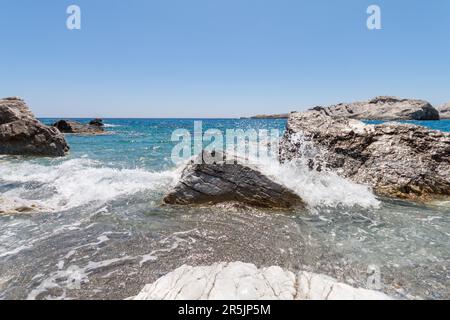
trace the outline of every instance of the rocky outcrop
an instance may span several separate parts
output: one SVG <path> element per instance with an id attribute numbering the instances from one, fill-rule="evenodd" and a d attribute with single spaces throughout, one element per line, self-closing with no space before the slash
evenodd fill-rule
<path id="1" fill-rule="evenodd" d="M 64 133 L 84 135 L 90 135 L 103 134 L 104 130 L 102 120 L 98 119 L 94 119 L 88 124 L 82 124 L 78 122 L 74 121 L 64 120 L 60 120 L 52 125 L 57 128 L 60 132 Z"/>
<path id="2" fill-rule="evenodd" d="M 391 300 L 390 297 L 380 292 L 359 288 L 355 288 L 339 282 L 331 277 L 305 272 L 294 273 L 278 267 L 271 267 L 258 269 L 255 265 L 238 262 L 231 263 L 218 263 L 211 266 L 197 267 L 183 266 L 157 280 L 152 284 L 147 285 L 134 299 L 139 300 Z"/>
<path id="3" fill-rule="evenodd" d="M 45 125 L 38 121 L 22 99 L 14 97 L 0 100 L 0 154 L 19 155 L 54 156 L 63 156 L 70 150 L 63 135 L 56 129 Z"/>
<path id="4" fill-rule="evenodd" d="M 438 106 L 438 110 L 440 114 L 440 118 L 443 119 L 450 119 L 450 103 L 448 103 L 443 105 L 439 107 Z"/>
<path id="5" fill-rule="evenodd" d="M 104 127 L 104 124 L 102 119 L 98 118 L 94 119 L 89 122 L 89 125 L 94 126 L 100 127 Z"/>
<path id="6" fill-rule="evenodd" d="M 382 96 L 365 102 L 343 103 L 326 107 L 316 107 L 311 110 L 322 111 L 327 115 L 334 117 L 342 117 L 363 120 L 439 120 L 439 112 L 429 103 L 422 100 L 402 99 L 394 97 Z"/>
<path id="7" fill-rule="evenodd" d="M 260 172 L 256 168 L 243 164 L 246 161 L 237 161 L 234 163 L 226 163 L 226 155 L 219 153 L 209 153 L 205 150 L 197 161 L 191 161 L 183 171 L 180 181 L 170 193 L 164 199 L 164 203 L 169 204 L 187 205 L 190 204 L 215 204 L 223 202 L 239 202 L 254 206 L 263 207 L 272 207 L 287 208 L 304 205 L 299 196 L 287 188 L 275 182 Z M 212 156 L 220 160 L 212 163 L 206 160 Z"/>
<path id="8" fill-rule="evenodd" d="M 324 110 L 292 114 L 288 120 L 287 129 L 280 145 L 280 160 L 285 161 L 297 158 L 307 158 L 310 168 L 314 170 L 331 170 L 356 182 L 372 186 L 378 194 L 405 198 L 426 200 L 435 197 L 450 195 L 450 134 L 431 130 L 416 125 L 395 123 L 388 123 L 377 125 L 367 125 L 357 120 L 342 118 L 333 118 Z"/>

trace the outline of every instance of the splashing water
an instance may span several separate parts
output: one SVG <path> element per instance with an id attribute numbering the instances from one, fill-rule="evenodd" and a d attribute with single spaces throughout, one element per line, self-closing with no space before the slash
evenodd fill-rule
<path id="1" fill-rule="evenodd" d="M 355 183 L 340 177 L 335 173 L 328 170 L 323 170 L 319 171 L 311 169 L 309 164 L 311 159 L 315 159 L 322 151 L 301 134 L 297 134 L 292 137 L 294 143 L 300 146 L 298 158 L 289 162 L 280 164 L 277 157 L 252 158 L 248 160 L 253 163 L 265 174 L 294 191 L 305 201 L 310 209 L 314 211 L 316 207 L 359 206 L 364 208 L 377 207 L 381 204 L 376 198 L 372 191 L 369 187 Z"/>
<path id="2" fill-rule="evenodd" d="M 298 193 L 308 205 L 308 210 L 299 209 L 294 212 L 273 211 L 229 204 L 194 207 L 161 206 L 161 199 L 180 177 L 183 165 L 176 167 L 171 163 L 170 154 L 174 144 L 169 140 L 175 128 L 192 128 L 193 120 L 165 120 L 109 119 L 107 129 L 113 134 L 93 137 L 68 136 L 71 152 L 69 157 L 61 159 L 40 159 L 16 157 L 0 157 L 0 299 L 12 298 L 31 299 L 111 298 L 120 299 L 137 294 L 146 283 L 153 281 L 183 264 L 206 265 L 221 261 L 245 261 L 261 266 L 277 265 L 295 271 L 300 269 L 329 275 L 354 285 L 365 286 L 367 266 L 375 264 L 381 268 L 384 292 L 400 297 L 449 298 L 448 277 L 449 264 L 450 208 L 446 201 L 424 205 L 376 197 L 369 188 L 341 178 L 333 172 L 310 170 L 308 161 L 321 151 L 303 143 L 302 157 L 294 162 L 279 164 L 276 159 L 252 159 L 254 164 L 265 174 Z M 284 129 L 285 120 L 240 120 L 221 119 L 204 121 L 205 129 L 249 128 Z"/>
<path id="3" fill-rule="evenodd" d="M 72 159 L 53 166 L 49 166 L 24 162 L 5 163 L 0 168 L 0 177 L 3 177 L 4 184 L 10 184 L 9 190 L 5 191 L 2 196 L 6 198 L 10 197 L 23 204 L 34 203 L 37 207 L 53 211 L 58 210 L 66 210 L 87 204 L 92 202 L 103 203 L 121 196 L 131 195 L 141 191 L 147 191 L 163 189 L 171 186 L 178 175 L 176 168 L 170 171 L 154 172 L 141 169 L 122 169 L 107 167 L 98 162 L 87 159 Z"/>

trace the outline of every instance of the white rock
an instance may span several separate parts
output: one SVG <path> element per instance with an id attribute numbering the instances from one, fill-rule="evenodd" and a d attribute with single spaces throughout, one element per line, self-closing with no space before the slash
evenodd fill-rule
<path id="1" fill-rule="evenodd" d="M 297 299 L 300 300 L 382 300 L 391 299 L 390 297 L 381 292 L 359 288 L 355 288 L 344 283 L 340 283 L 335 279 L 327 276 L 305 272 L 299 272 L 297 280 L 298 282 L 298 286 Z"/>
<path id="2" fill-rule="evenodd" d="M 6 215 L 22 213 L 31 213 L 41 211 L 45 209 L 35 202 L 18 198 L 7 198 L 0 195 L 0 215 Z"/>
<path id="3" fill-rule="evenodd" d="M 276 267 L 258 269 L 255 265 L 238 262 L 232 263 L 217 263 L 211 266 L 201 267 L 193 267 L 185 265 L 162 277 L 152 284 L 146 285 L 142 291 L 133 299 L 138 300 L 333 300 L 353 300 L 360 299 L 375 300 L 392 299 L 381 292 L 352 287 L 327 276 L 314 274 L 306 272 L 299 272 L 297 276 L 292 272 Z"/>

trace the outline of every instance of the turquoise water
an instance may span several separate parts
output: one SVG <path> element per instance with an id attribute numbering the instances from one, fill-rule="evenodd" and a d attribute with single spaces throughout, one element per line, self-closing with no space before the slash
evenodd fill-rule
<path id="1" fill-rule="evenodd" d="M 446 132 L 450 132 L 450 120 L 442 120 L 438 121 L 399 121 L 397 122 L 417 125 L 429 128 L 433 130 L 438 130 Z M 366 123 L 371 124 L 380 124 L 384 122 L 382 121 L 365 121 Z"/>
<path id="2" fill-rule="evenodd" d="M 177 129 L 188 129 L 193 137 L 194 125 L 194 119 L 104 119 L 107 126 L 106 131 L 111 134 L 102 136 L 88 136 L 68 135 L 67 139 L 71 148 L 69 158 L 75 158 L 86 157 L 90 159 L 97 160 L 109 165 L 122 168 L 140 168 L 162 170 L 171 168 L 173 164 L 170 158 L 171 152 L 176 143 L 171 141 L 172 132 Z M 195 119 L 203 123 L 203 132 L 209 129 L 220 129 L 224 134 L 227 128 L 248 130 L 277 129 L 283 134 L 286 124 L 286 120 L 280 119 L 259 120 L 251 119 Z M 417 124 L 436 130 L 450 132 L 450 119 L 440 121 L 401 121 L 405 123 Z M 45 119 L 41 121 L 49 125 L 60 119 Z M 90 119 L 71 119 L 83 123 L 88 123 Z M 383 121 L 365 121 L 371 124 L 379 124 Z"/>
<path id="3" fill-rule="evenodd" d="M 450 298 L 448 282 L 450 266 L 450 205 L 444 201 L 425 205 L 377 197 L 367 187 L 354 184 L 330 173 L 324 174 L 311 172 L 305 167 L 280 166 L 276 163 L 261 163 L 261 170 L 294 190 L 307 202 L 307 208 L 293 212 L 273 211 L 228 204 L 209 207 L 174 207 L 162 205 L 161 199 L 178 180 L 182 167 L 172 163 L 170 155 L 175 142 L 171 141 L 172 131 L 182 128 L 193 131 L 193 119 L 105 119 L 107 134 L 96 136 L 66 135 L 72 151 L 66 158 L 46 159 L 7 156 L 0 158 L 0 209 L 5 212 L 0 217 L 0 298 L 28 298 L 32 299 L 61 298 L 125 298 L 137 294 L 143 286 L 183 264 L 204 265 L 220 261 L 245 261 L 261 266 L 277 265 L 293 270 L 303 269 L 332 276 L 350 284 L 365 287 L 369 264 L 380 267 L 383 285 L 382 291 L 400 298 Z M 276 129 L 284 131 L 286 120 L 203 119 L 203 129 Z M 415 123 L 439 130 L 450 131 L 450 120 Z M 10 214 L 7 209 L 24 207 L 26 212 Z M 56 119 L 41 119 L 46 123 L 51 124 Z"/>
<path id="4" fill-rule="evenodd" d="M 160 170 L 168 169 L 173 166 L 170 156 L 173 148 L 178 142 L 171 142 L 172 132 L 178 129 L 185 129 L 191 132 L 192 138 L 194 131 L 194 119 L 105 119 L 106 129 L 110 134 L 102 136 L 83 136 L 69 135 L 67 138 L 72 150 L 69 157 L 73 158 L 86 157 L 106 163 L 110 165 L 125 168 L 140 168 Z M 286 120 L 276 120 L 200 119 L 195 121 L 202 121 L 203 133 L 209 129 L 219 129 L 225 134 L 226 129 L 241 129 L 245 130 L 252 129 L 258 130 L 263 129 L 278 129 L 282 134 L 286 124 Z M 57 119 L 40 119 L 47 124 L 53 124 Z M 90 119 L 72 119 L 82 123 L 88 123 Z"/>

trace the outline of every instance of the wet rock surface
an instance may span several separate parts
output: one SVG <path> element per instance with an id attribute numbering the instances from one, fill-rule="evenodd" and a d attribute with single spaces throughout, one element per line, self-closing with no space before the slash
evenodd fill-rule
<path id="1" fill-rule="evenodd" d="M 203 152 L 199 161 L 191 161 L 184 170 L 180 180 L 174 188 L 164 199 L 164 203 L 169 204 L 185 205 L 192 204 L 214 204 L 224 202 L 239 202 L 258 207 L 289 208 L 297 206 L 303 206 L 303 201 L 294 192 L 280 184 L 275 182 L 260 172 L 255 168 L 241 163 L 240 161 L 230 164 L 225 162 L 226 156 L 222 154 L 218 155 L 221 160 L 210 164 L 205 158 L 208 152 Z"/>
<path id="2" fill-rule="evenodd" d="M 367 125 L 357 120 L 331 117 L 325 110 L 320 110 L 292 114 L 288 122 L 287 129 L 280 145 L 280 161 L 287 161 L 302 157 L 308 157 L 311 170 L 332 170 L 340 175 L 353 181 L 371 186 L 378 194 L 403 198 L 418 199 L 427 199 L 435 197 L 450 195 L 450 134 L 442 132 L 431 130 L 415 125 L 395 123 L 387 123 L 379 125 Z"/>
<path id="3" fill-rule="evenodd" d="M 59 131 L 54 128 L 46 126 L 37 120 L 26 104 L 22 99 L 15 97 L 0 99 L 0 154 L 13 155 L 57 156 L 63 156 L 70 150 L 63 135 Z"/>

